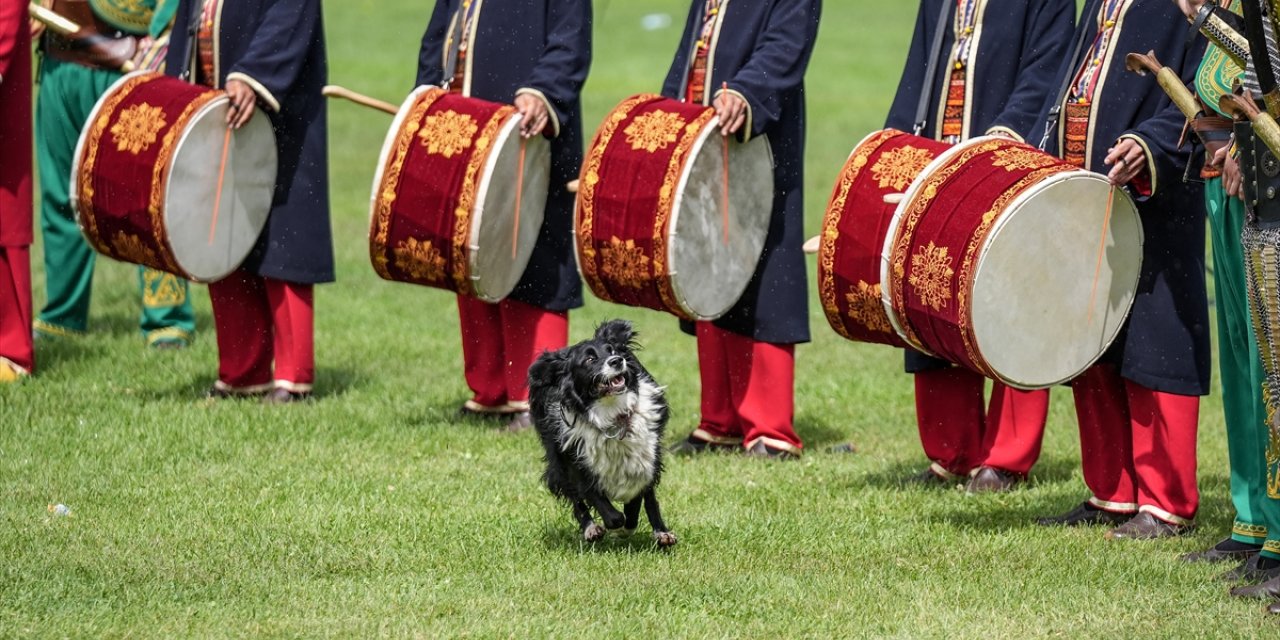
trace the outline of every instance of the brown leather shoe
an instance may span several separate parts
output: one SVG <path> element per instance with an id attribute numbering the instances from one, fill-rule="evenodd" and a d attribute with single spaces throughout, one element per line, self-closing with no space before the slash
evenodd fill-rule
<path id="1" fill-rule="evenodd" d="M 1118 525 L 1133 517 L 1133 514 L 1112 512 L 1098 508 L 1086 501 L 1077 506 L 1070 511 L 1056 516 L 1044 517 L 1037 519 L 1037 524 L 1043 526 L 1053 526 Z"/>
<path id="2" fill-rule="evenodd" d="M 1265 582 L 1256 585 L 1242 586 L 1231 589 L 1230 594 L 1235 597 L 1264 599 L 1268 598 L 1275 599 L 1280 599 L 1280 570 L 1276 570 L 1276 575 Z"/>
<path id="3" fill-rule="evenodd" d="M 527 411 L 516 413 L 512 420 L 505 426 L 503 430 L 508 433 L 517 433 L 525 431 L 532 427 L 531 414 Z"/>
<path id="4" fill-rule="evenodd" d="M 789 451 L 775 448 L 765 444 L 763 441 L 757 441 L 753 446 L 745 450 L 745 455 L 749 457 L 765 458 L 776 460 L 789 460 L 798 459 L 799 456 Z"/>
<path id="5" fill-rule="evenodd" d="M 984 465 L 978 468 L 965 485 L 965 490 L 967 494 L 988 493 L 999 493 L 1011 491 L 1026 481 L 1023 475 Z"/>
<path id="6" fill-rule="evenodd" d="M 1112 540 L 1138 540 L 1155 539 L 1178 536 L 1191 531 L 1191 525 L 1179 525 L 1166 522 L 1147 512 L 1140 512 L 1121 525 L 1107 532 L 1106 538 Z"/>
<path id="7" fill-rule="evenodd" d="M 1180 556 L 1180 560 L 1190 563 L 1213 563 L 1246 561 L 1251 557 L 1258 554 L 1261 546 L 1251 546 L 1240 549 L 1223 550 L 1219 548 L 1234 542 L 1231 537 L 1227 537 L 1205 550 L 1185 554 Z"/>
<path id="8" fill-rule="evenodd" d="M 1273 578 L 1280 577 L 1280 567 L 1272 567 L 1265 569 L 1259 567 L 1260 555 L 1256 554 L 1231 570 L 1218 577 L 1222 580 L 1232 582 L 1241 582 L 1253 585 L 1265 582 Z"/>

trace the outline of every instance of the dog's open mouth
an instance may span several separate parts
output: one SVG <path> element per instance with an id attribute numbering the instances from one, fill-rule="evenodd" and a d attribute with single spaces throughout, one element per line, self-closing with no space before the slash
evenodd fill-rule
<path id="1" fill-rule="evenodd" d="M 615 395 L 624 392 L 626 385 L 626 381 L 624 375 L 618 375 L 604 382 L 599 385 L 599 391 L 603 394 Z"/>

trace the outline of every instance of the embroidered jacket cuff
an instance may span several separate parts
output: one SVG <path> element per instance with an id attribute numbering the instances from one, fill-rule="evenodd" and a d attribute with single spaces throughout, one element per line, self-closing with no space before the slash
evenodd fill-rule
<path id="1" fill-rule="evenodd" d="M 262 84 L 250 76 L 241 72 L 232 72 L 227 75 L 226 81 L 238 80 L 247 84 L 272 111 L 278 113 L 280 112 L 280 104 L 274 95 Z"/>
<path id="2" fill-rule="evenodd" d="M 1154 157 L 1148 144 L 1141 136 L 1134 134 L 1125 134 L 1119 137 L 1120 140 L 1129 139 L 1133 140 L 1143 148 L 1146 162 L 1146 169 L 1150 178 L 1150 196 L 1158 192 L 1158 175 Z"/>
<path id="3" fill-rule="evenodd" d="M 533 88 L 525 87 L 517 90 L 515 95 L 531 95 L 537 97 L 544 103 L 548 113 L 550 123 L 552 127 L 552 138 L 559 137 L 561 125 L 556 110 L 550 101 L 542 91 Z"/>

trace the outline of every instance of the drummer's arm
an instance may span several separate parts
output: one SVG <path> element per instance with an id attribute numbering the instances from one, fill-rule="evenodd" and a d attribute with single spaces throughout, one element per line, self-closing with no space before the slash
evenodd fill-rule
<path id="1" fill-rule="evenodd" d="M 1037 3 L 1024 35 L 1024 49 L 1021 56 L 1022 65 L 1018 72 L 1013 91 L 1006 101 L 1001 113 L 995 118 L 987 131 L 988 134 L 1003 134 L 1021 141 L 1030 130 L 1049 96 L 1057 87 L 1056 71 L 1067 55 L 1074 29 L 1075 0 L 1051 0 Z"/>
<path id="2" fill-rule="evenodd" d="M 454 12 L 447 7 L 448 2 L 436 2 L 421 43 L 418 62 L 416 81 L 416 86 L 428 85 L 437 86 L 441 85 L 445 80 L 443 67 L 444 47 L 450 25 Z"/>
<path id="3" fill-rule="evenodd" d="M 238 80 L 251 88 L 261 102 L 274 113 L 281 110 L 280 96 L 288 95 L 299 80 L 313 40 L 324 37 L 321 30 L 321 12 L 319 0 L 276 0 L 267 10 L 253 36 L 247 51 L 230 69 L 226 81 Z"/>
<path id="4" fill-rule="evenodd" d="M 547 40 L 530 79 L 516 93 L 516 98 L 530 96 L 519 101 L 525 102 L 535 97 L 544 107 L 550 126 L 550 137 L 558 137 L 563 123 L 573 114 L 589 70 L 592 54 L 592 6 L 590 0 L 550 0 L 549 7 Z M 541 126 L 534 130 L 528 120 L 531 111 L 526 106 L 526 132 L 530 135 L 541 133 Z"/>
<path id="5" fill-rule="evenodd" d="M 821 0 L 779 0 L 767 19 L 762 38 L 746 63 L 727 83 L 727 88 L 719 89 L 717 94 L 725 92 L 735 95 L 747 104 L 743 139 L 748 139 L 768 132 L 782 117 L 782 94 L 801 86 L 817 32 Z"/>
<path id="6" fill-rule="evenodd" d="M 1131 160 L 1127 160 L 1124 168 L 1114 161 L 1120 157 L 1115 151 L 1106 159 L 1111 167 L 1109 174 L 1115 184 L 1129 183 L 1140 198 L 1159 194 L 1161 186 L 1179 181 L 1190 159 L 1188 150 L 1178 146 L 1187 118 L 1167 96 L 1162 96 L 1164 106 L 1157 114 L 1121 135 L 1114 149 L 1140 147 L 1142 153 L 1137 159 L 1138 166 Z M 1204 52 L 1204 39 L 1198 39 L 1195 43 L 1185 48 L 1183 58 L 1179 67 L 1182 71 L 1181 78 L 1184 84 L 1193 86 L 1195 74 Z M 1125 173 L 1135 173 L 1132 178 L 1125 180 Z"/>

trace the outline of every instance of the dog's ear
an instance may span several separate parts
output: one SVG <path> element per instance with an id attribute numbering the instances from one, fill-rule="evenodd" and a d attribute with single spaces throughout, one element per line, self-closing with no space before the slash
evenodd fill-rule
<path id="1" fill-rule="evenodd" d="M 532 396 L 539 388 L 558 387 L 561 379 L 569 375 L 569 361 L 567 350 L 544 351 L 528 369 L 528 385 Z"/>
<path id="2" fill-rule="evenodd" d="M 629 321 L 618 319 L 606 322 L 598 327 L 595 334 L 595 339 L 612 345 L 618 349 L 633 351 L 637 349 L 636 338 L 637 334 Z"/>

